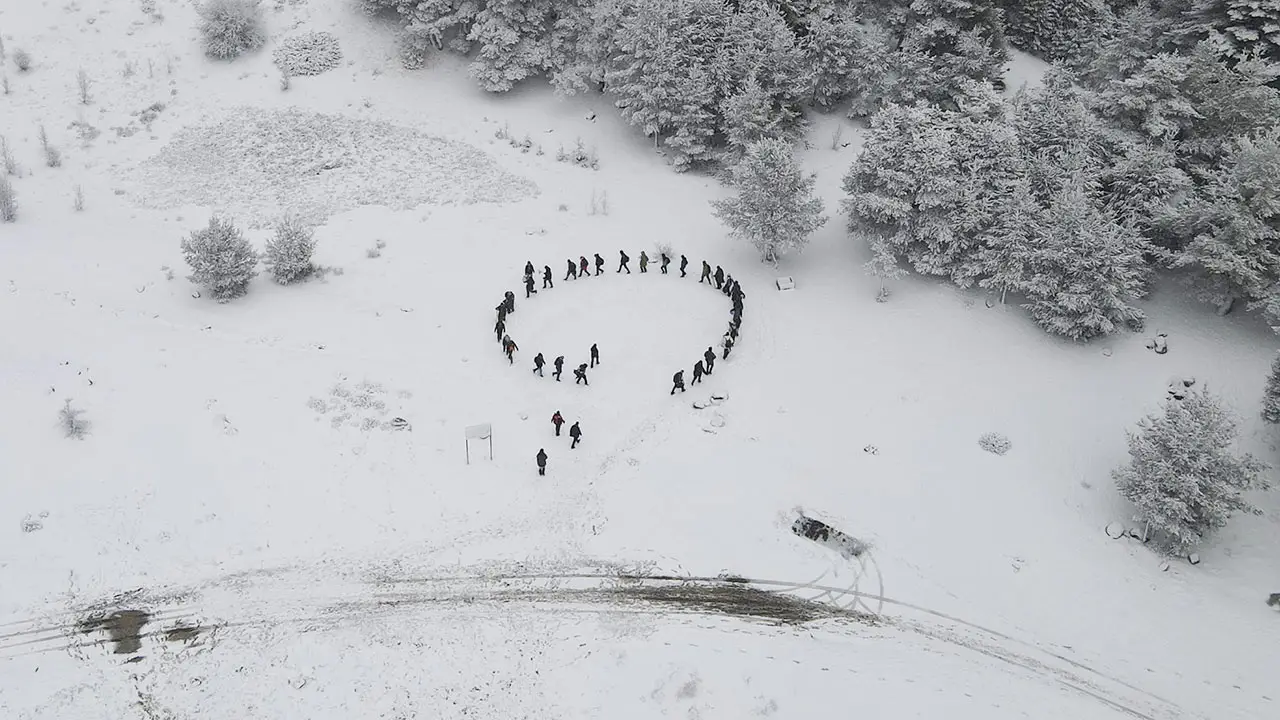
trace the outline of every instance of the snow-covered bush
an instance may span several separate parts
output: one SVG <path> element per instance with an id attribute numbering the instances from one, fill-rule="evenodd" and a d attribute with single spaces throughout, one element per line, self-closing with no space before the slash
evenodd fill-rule
<path id="1" fill-rule="evenodd" d="M 304 279 L 316 270 L 311 258 L 316 244 L 312 230 L 304 225 L 297 218 L 287 217 L 277 223 L 275 236 L 265 244 L 264 262 L 274 279 L 281 284 L 288 284 Z"/>
<path id="2" fill-rule="evenodd" d="M 230 220 L 213 217 L 206 228 L 194 231 L 182 243 L 181 247 L 186 261 L 193 271 L 188 280 L 205 288 L 220 302 L 225 302 L 245 294 L 250 281 L 257 273 L 258 256 L 240 230 L 234 226 Z"/>
<path id="3" fill-rule="evenodd" d="M 47 167 L 54 168 L 60 167 L 62 163 L 61 151 L 56 147 L 52 145 L 49 139 L 44 125 L 40 125 L 38 131 L 38 137 Z"/>
<path id="4" fill-rule="evenodd" d="M 1202 388 L 1189 390 L 1181 400 L 1171 398 L 1166 401 L 1163 416 L 1149 416 L 1139 423 L 1139 432 L 1128 432 L 1130 463 L 1112 472 L 1120 493 L 1137 507 L 1136 520 L 1148 526 L 1147 536 L 1167 550 L 1185 552 L 1200 542 L 1204 535 L 1225 525 L 1230 516 L 1237 512 L 1257 512 L 1241 495 L 1246 491 L 1266 488 L 1268 484 L 1262 474 L 1268 466 L 1248 454 L 1236 455 L 1231 449 L 1237 434 L 1236 420 L 1214 395 Z"/>
<path id="5" fill-rule="evenodd" d="M 1261 415 L 1264 420 L 1269 423 L 1280 423 L 1280 353 L 1278 353 L 1273 361 L 1264 390 Z"/>
<path id="6" fill-rule="evenodd" d="M 1012 447 L 1011 442 L 1007 437 L 999 433 L 989 432 L 979 436 L 978 443 L 981 448 L 996 455 L 1005 455 Z"/>
<path id="7" fill-rule="evenodd" d="M 72 399 L 66 399 L 63 407 L 59 412 L 59 423 L 67 438 L 82 439 L 88 434 L 91 424 L 87 419 L 81 417 L 84 410 L 72 407 Z"/>
<path id="8" fill-rule="evenodd" d="M 800 250 L 807 244 L 809 235 L 827 221 L 823 213 L 823 203 L 813 192 L 815 177 L 804 173 L 787 143 L 777 139 L 764 139 L 747 145 L 743 159 L 730 170 L 731 184 L 737 191 L 736 197 L 712 202 L 714 214 L 729 227 L 732 235 L 749 240 L 760 252 L 764 262 L 776 262 L 780 255 L 791 250 Z"/>
<path id="9" fill-rule="evenodd" d="M 12 58 L 16 67 L 21 72 L 25 72 L 30 69 L 32 62 L 30 54 L 24 49 L 19 48 L 14 51 Z"/>
<path id="10" fill-rule="evenodd" d="M 199 29 L 204 41 L 206 55 L 218 59 L 230 59 L 260 47 L 266 39 L 260 0 L 205 0 L 196 8 L 200 18 Z"/>
<path id="11" fill-rule="evenodd" d="M 0 222 L 14 222 L 17 218 L 17 214 L 18 206 L 16 200 L 16 193 L 8 176 L 4 174 L 0 174 Z"/>
<path id="12" fill-rule="evenodd" d="M 308 32 L 284 38 L 273 51 L 273 61 L 286 76 L 308 76 L 317 75 L 340 66 L 342 55 L 337 37 L 328 32 Z"/>

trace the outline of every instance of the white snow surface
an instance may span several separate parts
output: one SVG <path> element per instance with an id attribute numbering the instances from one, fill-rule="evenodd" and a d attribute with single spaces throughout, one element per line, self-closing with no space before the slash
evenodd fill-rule
<path id="1" fill-rule="evenodd" d="M 419 72 L 400 69 L 393 28 L 345 0 L 282 4 L 267 16 L 272 35 L 303 27 L 336 35 L 348 64 L 281 90 L 267 51 L 219 64 L 202 57 L 189 3 L 161 0 L 162 23 L 128 2 L 85 1 L 0 7 L 5 49 L 28 48 L 35 60 L 0 107 L 0 127 L 21 163 L 19 223 L 0 225 L 0 718 L 453 718 L 808 717 L 829 712 L 881 718 L 1275 718 L 1280 617 L 1262 601 L 1280 588 L 1277 495 L 1255 497 L 1266 515 L 1238 517 L 1200 549 L 1200 565 L 1162 560 L 1133 539 L 1110 540 L 1102 528 L 1130 517 L 1108 474 L 1127 458 L 1124 431 L 1162 403 L 1170 376 L 1196 376 L 1242 413 L 1242 448 L 1280 463 L 1256 408 L 1277 339 L 1264 324 L 1242 313 L 1222 318 L 1162 287 L 1145 303 L 1150 333 L 1168 332 L 1169 354 L 1155 355 L 1133 334 L 1077 346 L 1045 335 L 1017 307 L 917 278 L 896 281 L 886 304 L 837 216 L 775 272 L 713 219 L 707 202 L 727 192 L 709 177 L 674 174 L 598 95 L 561 100 L 536 84 L 496 97 L 474 88 L 460 59 L 437 55 Z M 192 295 L 178 243 L 217 210 L 254 224 L 293 210 L 319 224 L 316 262 L 344 271 L 285 288 L 260 275 L 245 297 L 223 306 Z M 758 589 L 880 613 L 788 623 L 610 593 L 618 569 L 652 575 L 749 578 Z M 696 281 L 703 257 L 734 275 L 747 291 L 743 336 L 706 381 L 672 398 L 669 377 L 719 341 L 730 303 Z M 803 158 L 832 214 L 860 138 L 831 151 L 832 116 L 822 116 Z M 89 614 L 123 608 L 154 612 L 137 653 L 113 654 L 103 635 L 76 630 Z M 789 531 L 800 511 L 871 544 L 858 566 Z M 505 125 L 549 148 L 582 140 L 600 151 L 596 172 L 514 149 L 493 134 Z M 518 296 L 507 330 L 521 347 L 510 367 L 493 336 L 494 307 L 508 288 Z M 526 301 L 519 278 L 526 260 L 551 267 L 557 285 Z M 690 278 L 658 274 L 655 247 L 667 243 L 690 258 Z M 565 259 L 600 252 L 606 274 L 564 283 Z M 92 425 L 84 440 L 65 439 L 57 415 L 68 397 Z M 341 118 L 306 140 L 263 118 Z M 563 383 L 531 374 L 536 352 L 568 359 Z M 41 121 L 66 157 L 62 168 L 44 168 L 36 137 Z M 587 387 L 573 386 L 571 372 L 596 341 L 603 356 Z M 551 434 L 555 409 L 585 431 L 578 449 Z M 255 123 L 275 149 L 225 130 L 228 117 Z M 297 169 L 345 151 L 343 167 L 303 180 Z M 997 457 L 974 442 L 983 431 L 1007 435 L 1013 450 Z M 93 104 L 79 106 L 74 75 L 83 66 L 95 80 Z M 468 465 L 464 428 L 490 422 L 493 445 L 472 440 Z M 186 622 L 207 628 L 193 639 L 166 642 L 164 632 Z M 139 133 L 137 110 L 160 100 L 166 108 Z M 609 215 L 589 215 L 591 196 L 608 192 Z M 616 274 L 618 248 L 631 254 L 633 275 Z M 534 470 L 539 447 L 551 456 L 545 478 Z M 795 277 L 796 290 L 777 292 L 774 275 Z M 655 256 L 649 274 L 638 273 L 639 250 Z M 74 186 L 83 186 L 86 210 L 72 212 Z M 104 130 L 79 141 L 73 121 Z M 261 248 L 269 228 L 247 233 Z M 1014 77 L 1034 76 L 1021 57 Z M 713 392 L 728 398 L 698 411 Z"/>

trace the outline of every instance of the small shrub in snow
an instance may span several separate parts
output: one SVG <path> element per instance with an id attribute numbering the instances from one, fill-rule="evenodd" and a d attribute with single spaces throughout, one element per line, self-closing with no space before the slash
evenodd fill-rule
<path id="1" fill-rule="evenodd" d="M 85 70 L 81 69 L 77 72 L 77 85 L 79 93 L 79 100 L 82 105 L 87 105 L 91 103 L 90 89 L 92 83 Z"/>
<path id="2" fill-rule="evenodd" d="M 1267 423 L 1280 423 L 1280 353 L 1278 353 L 1273 361 L 1270 373 L 1265 384 L 1261 416 Z"/>
<path id="3" fill-rule="evenodd" d="M 371 259 L 375 259 L 381 257 L 381 252 L 384 247 L 385 249 L 386 244 L 384 240 L 379 239 L 375 243 L 375 247 L 368 249 L 366 253 L 366 256 Z"/>
<path id="4" fill-rule="evenodd" d="M 204 41 L 205 51 L 208 56 L 219 59 L 230 59 L 260 47 L 266 39 L 259 0 L 205 0 L 197 9 L 200 19 L 200 31 Z"/>
<path id="5" fill-rule="evenodd" d="M 0 164 L 3 164 L 3 171 L 6 176 L 15 176 L 19 174 L 19 169 L 6 140 L 3 136 L 0 136 Z"/>
<path id="6" fill-rule="evenodd" d="M 981 435 L 978 441 L 979 446 L 983 449 L 997 455 L 1005 455 L 1011 448 L 1011 442 L 1007 437 L 1001 434 L 992 432 Z"/>
<path id="7" fill-rule="evenodd" d="M 66 399 L 63 407 L 59 412 L 59 422 L 67 438 L 82 439 L 89 433 L 91 423 L 82 417 L 84 410 L 72 407 L 72 399 Z"/>
<path id="8" fill-rule="evenodd" d="M 46 165 L 51 168 L 61 167 L 62 162 L 62 158 L 60 150 L 53 146 L 49 141 L 45 127 L 41 125 L 38 132 L 39 140 L 45 159 Z"/>
<path id="9" fill-rule="evenodd" d="M 73 208 L 76 212 L 80 212 L 84 210 L 85 204 L 83 191 L 81 186 L 77 184 L 74 186 L 73 193 Z"/>
<path id="10" fill-rule="evenodd" d="M 1230 450 L 1236 438 L 1236 420 L 1214 395 L 1202 388 L 1189 391 L 1182 400 L 1166 399 L 1163 416 L 1149 416 L 1139 423 L 1139 431 L 1128 435 L 1130 463 L 1112 472 L 1121 495 L 1136 505 L 1136 520 L 1145 524 L 1149 531 L 1143 534 L 1157 541 L 1163 549 L 1185 553 L 1211 531 L 1224 526 L 1231 515 L 1239 511 L 1258 512 L 1241 496 L 1244 491 L 1267 488 L 1267 481 L 1262 475 L 1268 466 L 1248 454 L 1236 455 Z"/>
<path id="11" fill-rule="evenodd" d="M 315 244 L 314 233 L 295 218 L 286 218 L 277 223 L 275 236 L 266 242 L 264 261 L 274 279 L 281 284 L 288 284 L 304 279 L 316 271 L 312 261 Z"/>
<path id="12" fill-rule="evenodd" d="M 11 91 L 10 83 L 7 74 L 0 74 L 0 91 L 2 91 L 4 95 L 9 95 Z"/>
<path id="13" fill-rule="evenodd" d="M 250 281 L 257 273 L 258 256 L 239 230 L 229 220 L 215 217 L 210 219 L 207 227 L 193 232 L 183 240 L 181 247 L 186 261 L 193 271 L 188 280 L 209 290 L 213 297 L 220 302 L 225 302 L 245 294 Z"/>
<path id="14" fill-rule="evenodd" d="M 31 67 L 32 61 L 30 54 L 25 49 L 16 49 L 13 55 L 13 60 L 19 71 L 24 72 L 28 71 Z"/>
<path id="15" fill-rule="evenodd" d="M 607 192 L 593 190 L 590 197 L 589 212 L 590 215 L 609 215 L 609 208 Z"/>
<path id="16" fill-rule="evenodd" d="M 340 66 L 342 55 L 337 37 L 328 32 L 307 32 L 282 39 L 273 52 L 273 61 L 286 76 L 308 76 L 317 75 Z"/>
<path id="17" fill-rule="evenodd" d="M 16 193 L 8 176 L 6 175 L 0 175 L 0 222 L 16 222 L 18 206 L 16 200 Z"/>
<path id="18" fill-rule="evenodd" d="M 433 44 L 430 36 L 426 34 L 406 31 L 400 34 L 398 41 L 399 45 L 399 57 L 403 68 L 409 70 L 416 70 L 425 66 Z"/>

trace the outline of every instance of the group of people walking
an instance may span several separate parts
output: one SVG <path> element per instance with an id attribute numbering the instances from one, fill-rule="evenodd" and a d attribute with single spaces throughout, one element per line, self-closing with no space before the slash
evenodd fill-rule
<path id="1" fill-rule="evenodd" d="M 703 259 L 699 284 L 706 283 L 732 300 L 729 326 L 723 337 L 721 359 L 728 358 L 736 341 L 742 320 L 744 294 L 739 283 L 718 266 L 713 267 Z M 510 364 L 514 366 L 514 355 L 520 348 L 506 331 L 506 320 L 517 309 L 515 292 L 507 291 L 496 308 L 497 316 L 494 332 Z M 594 253 L 591 261 L 584 254 L 577 260 L 567 258 L 565 281 L 601 275 L 607 263 L 599 253 Z M 701 359 L 694 363 L 690 384 L 701 383 L 704 376 L 713 374 L 717 354 L 712 346 L 708 346 Z M 575 383 L 589 386 L 587 371 L 600 363 L 598 344 L 592 344 L 589 350 L 589 362 L 579 364 L 573 371 Z M 530 260 L 524 267 L 524 283 L 527 300 L 538 293 L 536 278 L 537 270 Z M 631 274 L 631 257 L 623 250 L 619 250 L 619 263 L 615 273 Z M 660 274 L 668 274 L 673 260 L 668 252 L 660 251 L 657 258 Z M 546 357 L 540 351 L 533 357 L 533 372 L 545 378 Z M 553 273 L 549 265 L 543 265 L 541 290 L 554 289 Z M 579 422 L 575 421 L 569 429 L 570 449 L 575 449 L 582 436 Z M 686 392 L 684 370 L 680 369 L 673 377 L 672 396 L 677 391 Z M 545 448 L 540 448 L 535 458 L 539 475 L 545 475 L 548 458 Z M 566 358 L 560 354 L 552 362 L 554 379 L 560 382 Z M 638 259 L 639 273 L 647 273 L 652 259 L 646 251 L 640 251 Z M 551 418 L 557 438 L 561 435 L 561 426 L 566 422 L 558 409 Z M 688 258 L 680 254 L 678 268 L 681 278 L 687 277 Z"/>
<path id="2" fill-rule="evenodd" d="M 722 339 L 722 359 L 727 359 L 736 341 L 742 320 L 744 294 L 739 283 L 717 266 L 713 274 L 707 261 L 703 261 L 702 275 L 699 281 L 700 285 L 704 280 L 710 285 L 731 298 L 732 306 L 728 328 Z M 695 362 L 692 371 L 692 379 L 689 384 L 701 383 L 703 377 L 712 374 L 716 358 L 716 352 L 709 346 L 703 354 L 703 359 Z M 674 374 L 672 378 L 673 386 L 670 393 L 672 396 L 678 390 L 682 392 L 686 391 L 683 368 Z"/>

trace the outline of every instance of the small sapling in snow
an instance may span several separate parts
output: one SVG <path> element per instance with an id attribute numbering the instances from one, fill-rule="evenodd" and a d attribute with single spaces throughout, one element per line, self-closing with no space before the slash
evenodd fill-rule
<path id="1" fill-rule="evenodd" d="M 7 175 L 0 175 L 0 222 L 16 222 L 18 207 L 16 200 L 16 192 L 13 187 L 12 183 Z"/>
<path id="2" fill-rule="evenodd" d="M 89 105 L 92 99 L 90 93 L 92 82 L 87 73 L 84 69 L 79 69 L 76 76 L 79 95 L 79 100 L 82 105 Z"/>
<path id="3" fill-rule="evenodd" d="M 39 126 L 38 137 L 45 159 L 46 165 L 51 168 L 61 167 L 62 161 L 61 151 L 50 143 L 44 124 Z"/>
<path id="4" fill-rule="evenodd" d="M 30 55 L 26 50 L 19 48 L 13 53 L 13 61 L 20 72 L 27 72 L 30 68 L 32 64 L 32 60 Z"/>
<path id="5" fill-rule="evenodd" d="M 59 412 L 59 423 L 63 430 L 66 437 L 77 439 L 84 439 L 89 432 L 91 424 L 88 420 L 82 417 L 84 410 L 72 407 L 72 399 L 66 399 L 63 407 Z"/>
<path id="6" fill-rule="evenodd" d="M 215 217 L 210 219 L 207 227 L 194 231 L 182 241 L 181 248 L 186 261 L 193 271 L 188 280 L 208 290 L 218 302 L 225 302 L 245 294 L 250 281 L 257 273 L 258 256 L 242 233 L 230 220 Z"/>
<path id="7" fill-rule="evenodd" d="M 294 217 L 287 217 L 277 223 L 275 236 L 266 243 L 264 261 L 274 279 L 281 284 L 290 284 L 306 278 L 316 270 L 312 260 L 315 244 L 313 232 Z"/>
<path id="8" fill-rule="evenodd" d="M 76 212 L 82 212 L 85 207 L 85 203 L 83 191 L 81 185 L 78 184 L 74 186 L 73 193 L 73 207 Z"/>

